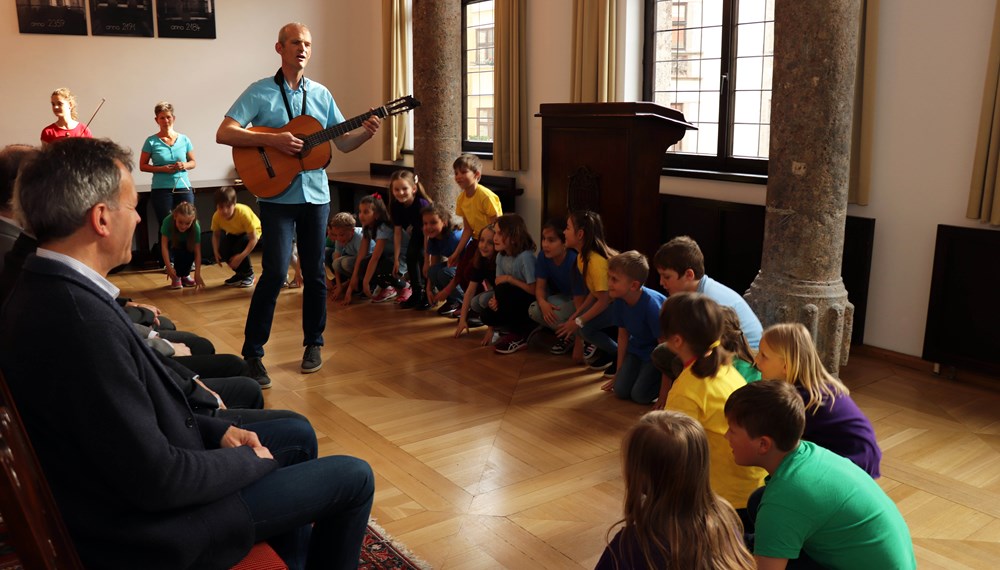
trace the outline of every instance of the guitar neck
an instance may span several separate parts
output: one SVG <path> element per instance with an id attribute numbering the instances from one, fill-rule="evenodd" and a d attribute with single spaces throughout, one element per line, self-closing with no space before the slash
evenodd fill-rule
<path id="1" fill-rule="evenodd" d="M 324 143 L 338 137 L 362 126 L 365 120 L 372 116 L 384 117 L 384 113 L 380 113 L 381 108 L 373 111 L 369 111 L 357 116 L 307 136 L 303 137 L 304 145 L 305 149 L 311 148 Z"/>

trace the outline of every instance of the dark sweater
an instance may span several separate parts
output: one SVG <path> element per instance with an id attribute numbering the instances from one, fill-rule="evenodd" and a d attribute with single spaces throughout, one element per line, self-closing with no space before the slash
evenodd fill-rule
<path id="1" fill-rule="evenodd" d="M 253 544 L 254 532 L 250 516 L 238 492 L 278 467 L 274 461 L 259 459 L 249 447 L 217 449 L 228 423 L 193 413 L 166 368 L 136 333 L 124 312 L 106 292 L 62 263 L 30 255 L 18 283 L 0 314 L 0 363 L 61 512 L 85 566 L 97 568 L 227 568 L 241 559 Z M 54 333 L 63 341 L 53 343 Z"/>

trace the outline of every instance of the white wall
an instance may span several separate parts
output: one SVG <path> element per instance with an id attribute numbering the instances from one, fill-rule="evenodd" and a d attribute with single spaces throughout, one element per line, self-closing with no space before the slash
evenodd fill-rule
<path id="1" fill-rule="evenodd" d="M 14 2 L 5 2 L 0 11 L 0 71 L 0 102 L 7 111 L 1 143 L 38 143 L 40 130 L 54 120 L 48 101 L 52 90 L 67 85 L 77 96 L 80 120 L 87 121 L 103 97 L 107 100 L 90 128 L 97 137 L 108 137 L 132 149 L 137 156 L 146 137 L 158 131 L 152 115 L 155 103 L 165 99 L 174 104 L 178 131 L 191 137 L 199 167 L 191 173 L 192 180 L 226 178 L 233 174 L 230 148 L 215 144 L 215 132 L 229 106 L 250 82 L 273 74 L 281 63 L 273 48 L 279 26 L 290 21 L 301 21 L 311 28 L 315 49 L 307 75 L 329 86 L 346 117 L 352 117 L 381 102 L 380 9 L 356 12 L 350 0 L 278 2 L 263 0 L 216 0 L 217 40 L 200 40 L 19 34 Z M 331 169 L 344 170 L 366 169 L 369 162 L 380 157 L 377 144 L 369 144 L 349 155 L 335 155 Z M 137 183 L 148 183 L 152 175 L 136 171 Z"/>
<path id="2" fill-rule="evenodd" d="M 75 38 L 18 35 L 13 1 L 0 10 L 0 49 L 6 56 L 1 63 L 0 103 L 8 113 L 1 143 L 35 142 L 41 128 L 52 121 L 47 98 L 53 88 L 66 84 L 77 92 L 87 117 L 101 97 L 109 98 L 93 130 L 138 149 L 145 137 L 155 131 L 151 107 L 160 98 L 170 99 L 177 107 L 178 129 L 193 138 L 200 164 L 195 178 L 218 178 L 230 173 L 229 150 L 214 144 L 214 132 L 226 109 L 248 82 L 274 72 L 279 62 L 271 47 L 280 24 L 298 19 L 311 26 L 316 47 L 309 75 L 329 86 L 346 114 L 352 117 L 381 100 L 381 3 L 344 0 L 275 3 L 263 0 L 217 0 L 218 40 L 211 41 L 81 37 Z M 878 76 L 867 85 L 872 133 L 869 206 L 850 206 L 849 214 L 876 218 L 876 234 L 865 343 L 912 355 L 921 354 L 937 223 L 978 226 L 964 215 L 995 2 L 991 0 L 965 0 L 949 3 L 943 18 L 939 0 L 869 0 L 877 9 L 877 44 L 871 47 Z M 533 113 L 541 103 L 569 101 L 572 1 L 546 0 L 528 2 L 528 104 Z M 763 205 L 766 191 L 763 186 L 678 178 L 662 178 L 661 192 Z M 526 192 L 517 205 L 531 228 L 541 223 L 541 123 L 534 115 L 529 120 L 530 169 L 514 174 Z M 359 170 L 382 157 L 379 144 L 369 144 L 349 155 L 335 155 L 331 171 Z M 623 26 L 634 26 L 639 0 L 629 0 L 620 14 Z M 631 72 L 620 81 L 626 94 L 635 91 L 635 75 Z M 634 44 L 622 55 L 626 66 L 636 66 Z"/>

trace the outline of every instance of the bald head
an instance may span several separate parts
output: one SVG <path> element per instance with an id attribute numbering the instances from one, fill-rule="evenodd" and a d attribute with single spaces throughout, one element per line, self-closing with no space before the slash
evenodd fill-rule
<path id="1" fill-rule="evenodd" d="M 284 44 L 290 36 L 295 35 L 295 32 L 300 31 L 308 32 L 309 30 L 303 23 L 293 22 L 285 25 L 279 30 L 277 42 L 280 44 Z"/>

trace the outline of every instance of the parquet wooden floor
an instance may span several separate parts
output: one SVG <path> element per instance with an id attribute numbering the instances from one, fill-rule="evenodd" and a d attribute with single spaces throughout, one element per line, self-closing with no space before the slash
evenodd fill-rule
<path id="1" fill-rule="evenodd" d="M 454 322 L 428 312 L 403 311 L 394 306 L 359 303 L 346 307 L 330 305 L 322 371 L 309 375 L 299 374 L 301 290 L 282 291 L 265 361 L 275 386 L 266 392 L 267 406 L 290 408 L 309 416 L 317 432 L 322 454 L 351 454 L 368 460 L 378 477 L 373 517 L 435 568 L 592 568 L 603 549 L 607 528 L 619 518 L 622 496 L 619 451 L 621 434 L 646 408 L 617 400 L 599 390 L 599 375 L 546 351 L 550 337 L 542 337 L 528 350 L 505 356 L 480 347 L 481 332 L 453 339 Z M 1000 392 L 964 385 L 869 357 L 855 356 L 841 374 L 875 426 L 884 454 L 880 484 L 899 506 L 910 527 L 920 568 L 997 568 L 1000 561 Z M 204 269 L 208 290 L 170 291 L 162 273 L 118 274 L 111 279 L 133 297 L 155 303 L 181 327 L 212 338 L 220 352 L 238 353 L 251 291 L 220 286 L 229 273 L 213 265 Z"/>

